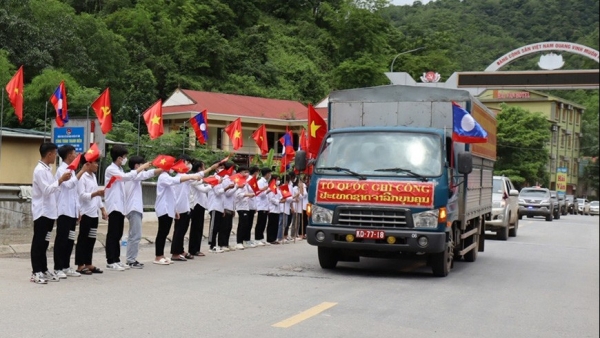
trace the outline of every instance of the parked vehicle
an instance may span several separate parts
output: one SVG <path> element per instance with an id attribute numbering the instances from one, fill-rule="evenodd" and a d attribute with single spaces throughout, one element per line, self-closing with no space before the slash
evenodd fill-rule
<path id="1" fill-rule="evenodd" d="M 590 203 L 590 209 L 589 211 L 590 215 L 599 215 L 599 201 L 593 201 L 591 202 Z"/>
<path id="2" fill-rule="evenodd" d="M 543 216 L 549 222 L 553 220 L 553 211 L 558 209 L 554 207 L 554 202 L 552 199 L 551 194 L 549 189 L 536 187 L 537 188 L 523 188 L 519 194 L 519 218 L 526 216 L 530 218 L 536 216 Z"/>
<path id="3" fill-rule="evenodd" d="M 519 219 L 519 215 L 518 211 L 519 207 L 518 201 L 519 191 L 515 189 L 512 183 L 508 177 L 500 176 L 493 176 L 493 183 L 492 206 L 492 212 L 491 219 L 485 221 L 486 231 L 495 231 L 498 240 L 506 240 L 510 237 L 516 237 L 518 228 Z"/>
<path id="4" fill-rule="evenodd" d="M 562 194 L 559 193 L 558 195 L 558 199 L 559 205 L 560 215 L 564 215 L 563 216 L 568 214 L 567 208 L 567 204 L 564 193 Z"/>
<path id="5" fill-rule="evenodd" d="M 473 262 L 484 248 L 485 220 L 490 218 L 492 209 L 492 182 L 496 148 L 495 143 L 496 121 L 493 113 L 467 91 L 453 89 L 393 85 L 336 91 L 329 95 L 328 130 L 316 160 L 308 189 L 308 212 L 307 240 L 310 245 L 317 246 L 319 263 L 323 269 L 334 269 L 340 261 L 358 262 L 361 257 L 392 258 L 410 256 L 426 258 L 435 276 L 446 277 L 457 259 Z M 453 102 L 464 103 L 471 115 L 485 127 L 489 137 L 485 145 L 467 144 L 452 140 Z M 306 153 L 297 151 L 295 165 L 300 172 L 306 168 Z"/>
<path id="6" fill-rule="evenodd" d="M 578 209 L 577 206 L 577 202 L 573 195 L 566 195 L 565 200 L 566 200 L 567 212 L 570 214 L 576 214 Z"/>
<path id="7" fill-rule="evenodd" d="M 589 215 L 590 213 L 590 204 L 588 200 L 584 198 L 579 198 L 577 199 L 578 205 L 578 214 L 583 215 Z"/>
<path id="8" fill-rule="evenodd" d="M 550 191 L 553 208 L 552 214 L 553 214 L 554 219 L 560 219 L 561 214 L 560 207 L 560 202 L 559 200 L 557 191 Z"/>

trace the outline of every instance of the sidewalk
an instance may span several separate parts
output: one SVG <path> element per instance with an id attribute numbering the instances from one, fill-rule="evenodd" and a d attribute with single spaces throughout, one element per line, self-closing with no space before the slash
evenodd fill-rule
<path id="1" fill-rule="evenodd" d="M 30 251 L 33 232 L 32 225 L 24 228 L 8 229 L 0 229 L 0 255 L 22 254 L 31 252 Z M 142 238 L 140 245 L 144 245 L 153 244 L 155 240 L 158 228 L 158 219 L 155 212 L 145 212 L 143 217 Z M 103 248 L 105 244 L 107 229 L 107 221 L 100 220 L 98 228 L 98 233 L 97 237 L 96 248 Z M 208 237 L 210 217 L 207 212 L 205 218 L 203 235 L 205 239 Z M 49 251 L 53 249 L 54 238 L 56 231 L 56 225 L 53 230 L 50 242 Z M 129 226 L 127 219 L 125 219 L 124 237 L 127 237 Z M 232 233 L 236 231 L 238 219 L 236 214 L 233 221 L 233 229 Z M 173 233 L 174 223 L 167 238 L 167 242 L 171 242 L 171 237 Z M 235 235 L 232 234 L 232 238 L 235 242 Z M 186 243 L 189 238 L 186 236 Z"/>

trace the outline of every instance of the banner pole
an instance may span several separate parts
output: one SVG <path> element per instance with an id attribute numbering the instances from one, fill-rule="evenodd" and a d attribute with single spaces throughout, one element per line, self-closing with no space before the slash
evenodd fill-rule
<path id="1" fill-rule="evenodd" d="M 2 146 L 3 130 L 3 125 L 4 105 L 4 90 L 2 90 L 2 95 L 0 113 L 0 165 L 1 163 Z M 0 167 L 1 169 L 1 165 Z"/>
<path id="2" fill-rule="evenodd" d="M 46 101 L 45 108 L 44 128 L 44 143 L 46 142 L 47 124 L 47 119 L 48 101 Z"/>
<path id="3" fill-rule="evenodd" d="M 141 115 L 138 110 L 136 105 L 135 109 L 136 113 L 138 116 L 137 136 L 137 146 L 136 155 L 139 155 L 140 144 L 140 140 L 141 134 L 140 136 L 141 122 Z"/>

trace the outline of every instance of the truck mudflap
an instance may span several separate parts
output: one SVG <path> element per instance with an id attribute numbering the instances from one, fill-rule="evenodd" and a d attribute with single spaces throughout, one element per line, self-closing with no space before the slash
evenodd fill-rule
<path id="1" fill-rule="evenodd" d="M 349 250 L 370 251 L 393 252 L 409 252 L 438 253 L 444 251 L 446 246 L 446 232 L 430 232 L 407 229 L 376 229 L 385 231 L 385 236 L 381 239 L 371 239 L 357 238 L 357 229 L 337 226 L 307 226 L 307 240 L 309 244 L 316 246 Z M 388 237 L 394 237 L 393 244 L 388 241 Z M 423 237 L 427 239 L 427 245 L 423 246 L 423 241 Z M 317 236 L 317 232 L 322 232 L 323 235 Z M 324 237 L 319 241 L 317 237 Z"/>

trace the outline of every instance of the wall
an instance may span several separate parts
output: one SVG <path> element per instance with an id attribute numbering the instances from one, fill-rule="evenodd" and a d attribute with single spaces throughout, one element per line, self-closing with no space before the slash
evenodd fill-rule
<path id="1" fill-rule="evenodd" d="M 13 228 L 28 228 L 32 227 L 33 223 L 31 212 L 31 202 L 13 201 L 8 201 L 0 200 L 0 229 Z"/>
<path id="2" fill-rule="evenodd" d="M 39 149 L 42 139 L 33 139 L 17 137 L 11 137 L 3 136 L 2 143 L 2 152 L 0 162 L 0 185 L 31 185 L 32 181 L 33 171 L 40 158 Z"/>

